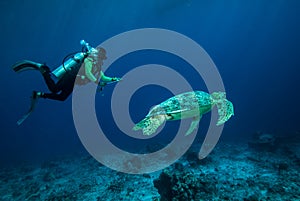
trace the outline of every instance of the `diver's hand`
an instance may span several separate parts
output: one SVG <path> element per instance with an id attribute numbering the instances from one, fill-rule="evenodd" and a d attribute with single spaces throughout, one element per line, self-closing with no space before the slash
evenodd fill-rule
<path id="1" fill-rule="evenodd" d="M 111 84 L 115 82 L 118 82 L 122 80 L 122 78 L 113 77 L 109 82 L 100 82 L 102 81 L 98 82 L 97 91 L 97 92 L 101 92 L 103 89 L 107 84 Z"/>
<path id="2" fill-rule="evenodd" d="M 118 82 L 122 80 L 122 78 L 114 77 L 111 79 L 111 82 Z"/>

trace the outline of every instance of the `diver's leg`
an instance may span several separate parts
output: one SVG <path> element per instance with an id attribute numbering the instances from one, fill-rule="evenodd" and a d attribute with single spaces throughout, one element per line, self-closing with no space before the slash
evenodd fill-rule
<path id="1" fill-rule="evenodd" d="M 51 93 L 45 93 L 37 92 L 41 94 L 40 95 L 39 97 L 56 100 L 62 101 L 66 100 L 68 96 L 72 93 L 76 76 L 70 76 L 66 75 L 62 78 L 56 83 L 54 81 L 51 77 L 51 76 L 50 72 L 47 73 L 43 73 L 43 75 L 48 86 L 48 88 L 53 92 Z M 51 90 L 50 88 L 51 86 Z"/>
<path id="2" fill-rule="evenodd" d="M 50 91 L 56 93 L 60 90 L 59 89 L 56 85 L 55 81 L 52 79 L 51 74 L 50 68 L 44 64 L 39 63 L 27 60 L 23 60 L 23 61 L 17 63 L 12 66 L 12 69 L 16 72 L 21 72 L 27 70 L 36 70 L 40 71 L 43 76 L 46 83 Z"/>
<path id="3" fill-rule="evenodd" d="M 73 92 L 71 91 L 72 92 L 68 92 L 62 91 L 62 92 L 58 94 L 54 93 L 44 93 L 40 96 L 43 98 L 49 99 L 62 101 L 66 100 L 68 96 Z"/>
<path id="4" fill-rule="evenodd" d="M 64 82 L 64 85 L 61 84 L 63 83 L 58 83 L 57 86 L 59 86 L 60 89 L 58 90 L 62 91 L 58 94 L 59 93 L 43 93 L 41 96 L 41 97 L 49 99 L 57 100 L 62 101 L 66 100 L 71 93 L 72 93 L 73 89 L 73 83 L 71 82 Z"/>
<path id="5" fill-rule="evenodd" d="M 50 70 L 49 67 L 45 66 L 43 66 L 40 71 L 42 74 L 49 90 L 54 93 L 56 93 L 60 91 L 60 86 L 59 88 L 58 83 L 54 83 L 56 82 L 52 79 L 52 75 Z"/>

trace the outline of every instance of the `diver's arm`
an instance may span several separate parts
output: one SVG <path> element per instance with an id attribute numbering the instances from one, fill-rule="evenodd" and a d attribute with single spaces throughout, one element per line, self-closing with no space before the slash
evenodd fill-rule
<path id="1" fill-rule="evenodd" d="M 106 76 L 101 70 L 100 74 L 101 72 L 100 78 L 102 81 L 107 83 L 108 82 L 117 81 L 117 78 L 114 78 Z"/>
<path id="2" fill-rule="evenodd" d="M 88 79 L 93 82 L 96 83 L 97 83 L 97 79 L 93 74 L 92 72 L 93 64 L 91 60 L 87 58 L 87 60 L 86 58 L 84 62 L 85 68 L 85 73 Z"/>

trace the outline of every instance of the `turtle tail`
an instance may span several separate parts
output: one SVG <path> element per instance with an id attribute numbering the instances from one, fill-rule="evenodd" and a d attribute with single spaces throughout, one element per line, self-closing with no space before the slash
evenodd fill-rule
<path id="1" fill-rule="evenodd" d="M 230 117 L 234 115 L 234 108 L 232 102 L 231 102 L 226 99 L 226 95 L 225 92 L 215 92 L 211 94 L 213 95 L 212 96 L 214 104 L 217 106 L 219 116 L 217 124 L 218 125 L 224 124 L 226 121 L 230 119 Z"/>
<path id="2" fill-rule="evenodd" d="M 133 130 L 140 130 L 142 129 L 144 135 L 150 135 L 154 133 L 158 128 L 158 127 L 164 123 L 166 119 L 165 118 L 163 115 L 159 115 L 157 116 L 147 117 L 142 120 L 133 127 Z"/>

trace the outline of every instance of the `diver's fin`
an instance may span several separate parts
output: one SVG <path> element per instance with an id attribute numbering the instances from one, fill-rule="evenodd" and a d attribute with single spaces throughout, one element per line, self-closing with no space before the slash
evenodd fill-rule
<path id="1" fill-rule="evenodd" d="M 38 100 L 37 92 L 34 91 L 31 97 L 31 103 L 30 107 L 28 111 L 25 115 L 21 116 L 23 117 L 17 121 L 17 125 L 21 125 L 30 115 L 34 110 L 35 108 L 35 106 Z"/>
<path id="2" fill-rule="evenodd" d="M 200 115 L 195 117 L 194 117 L 188 130 L 185 135 L 186 135 L 186 136 L 191 134 L 198 126 L 201 118 L 203 116 Z"/>
<path id="3" fill-rule="evenodd" d="M 22 118 L 17 121 L 17 125 L 20 126 L 30 115 L 32 111 L 28 111 L 28 113 L 26 113 L 26 114 L 22 116 Z"/>
<path id="4" fill-rule="evenodd" d="M 16 72 L 18 73 L 26 70 L 40 70 L 41 66 L 45 66 L 42 64 L 27 60 L 23 60 L 23 61 L 17 63 L 12 66 L 12 69 Z"/>

